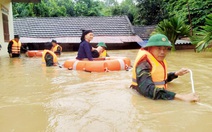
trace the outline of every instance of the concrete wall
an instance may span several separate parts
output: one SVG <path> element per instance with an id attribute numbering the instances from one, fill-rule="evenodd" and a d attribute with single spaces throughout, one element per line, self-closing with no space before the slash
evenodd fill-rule
<path id="1" fill-rule="evenodd" d="M 13 28 L 14 30 L 13 25 L 13 20 L 12 5 L 11 0 L 0 0 L 0 43 L 2 47 L 2 48 L 0 52 L 0 57 L 5 56 L 7 56 L 8 55 L 7 50 L 8 42 L 5 42 L 4 39 L 3 23 L 2 17 L 2 13 L 6 14 L 7 16 L 8 14 L 9 23 L 9 27 L 10 39 L 13 39 L 14 33 Z M 5 8 L 9 11 L 8 12 L 4 10 Z"/>

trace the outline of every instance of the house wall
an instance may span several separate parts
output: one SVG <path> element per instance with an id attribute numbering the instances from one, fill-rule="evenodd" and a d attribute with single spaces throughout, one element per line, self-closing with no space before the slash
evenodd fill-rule
<path id="1" fill-rule="evenodd" d="M 5 42 L 4 39 L 3 22 L 2 17 L 2 13 L 6 14 L 7 16 L 8 14 L 8 20 L 10 39 L 12 39 L 14 35 L 13 26 L 13 21 L 12 6 L 11 0 L 0 0 L 0 43 L 2 47 L 1 51 L 0 52 L 0 56 L 5 56 L 9 53 L 7 53 L 7 48 L 8 42 Z"/>
<path id="2" fill-rule="evenodd" d="M 193 49 L 195 50 L 195 45 L 189 44 L 178 44 L 180 45 L 175 45 L 176 50 L 180 50 Z"/>

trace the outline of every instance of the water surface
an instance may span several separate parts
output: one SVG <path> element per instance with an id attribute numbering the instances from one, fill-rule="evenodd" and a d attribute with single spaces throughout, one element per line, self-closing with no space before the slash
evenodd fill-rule
<path id="1" fill-rule="evenodd" d="M 41 58 L 28 58 L 23 56 L 19 59 L 17 58 L 11 59 L 4 57 L 0 57 L 0 132 L 12 131 L 17 132 L 41 132 L 45 131 L 68 132 L 72 131 L 91 132 L 95 131 L 108 132 L 114 131 L 121 132 L 135 132 L 139 131 L 146 132 L 156 132 L 160 131 L 165 132 L 186 132 L 188 131 L 197 132 L 201 131 L 208 132 L 212 131 L 212 109 L 195 103 L 191 103 L 174 100 L 175 101 L 156 101 L 145 98 L 133 90 L 129 88 L 131 81 L 131 71 L 123 71 L 103 73 L 91 73 L 79 71 L 72 71 L 64 68 L 54 67 L 46 68 L 41 65 Z M 192 51 L 178 51 L 174 53 L 170 53 L 167 57 L 168 67 L 168 71 L 175 71 L 183 67 L 190 68 L 193 72 L 195 91 L 201 98 L 201 103 L 207 104 L 208 106 L 212 106 L 212 89 L 211 87 L 212 53 L 195 53 Z M 188 74 L 175 80 L 168 85 L 170 90 L 179 93 L 191 93 L 190 75 Z M 117 50 L 107 52 L 112 56 L 125 56 L 131 58 L 133 64 L 138 50 Z M 59 59 L 61 65 L 66 59 L 75 58 L 76 52 L 64 53 Z"/>

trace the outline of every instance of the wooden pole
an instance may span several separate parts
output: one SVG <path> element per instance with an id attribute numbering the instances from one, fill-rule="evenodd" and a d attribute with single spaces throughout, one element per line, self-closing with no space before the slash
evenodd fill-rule
<path id="1" fill-rule="evenodd" d="M 191 37 L 193 34 L 193 33 L 192 29 L 193 31 L 192 26 L 192 22 L 190 14 L 190 10 L 188 1 L 187 0 L 187 5 L 189 17 L 190 27 L 191 27 L 190 32 Z"/>

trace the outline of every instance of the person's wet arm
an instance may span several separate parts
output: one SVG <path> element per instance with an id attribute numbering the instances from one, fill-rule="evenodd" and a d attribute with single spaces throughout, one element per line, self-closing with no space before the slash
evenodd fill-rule
<path id="1" fill-rule="evenodd" d="M 137 87 L 138 92 L 146 97 L 156 100 L 157 99 L 169 100 L 173 100 L 175 96 L 175 93 L 170 91 L 168 91 L 163 88 L 156 88 L 156 87 L 152 80 L 150 70 L 151 72 L 151 67 L 149 63 L 146 61 L 142 62 L 136 67 L 136 73 L 137 77 L 138 89 Z"/>
<path id="2" fill-rule="evenodd" d="M 53 53 L 58 54 L 60 55 L 61 53 L 61 48 L 62 47 L 58 46 L 56 51 Z"/>
<path id="3" fill-rule="evenodd" d="M 12 53 L 12 46 L 13 42 L 11 40 L 8 45 L 8 52 L 9 54 Z"/>

